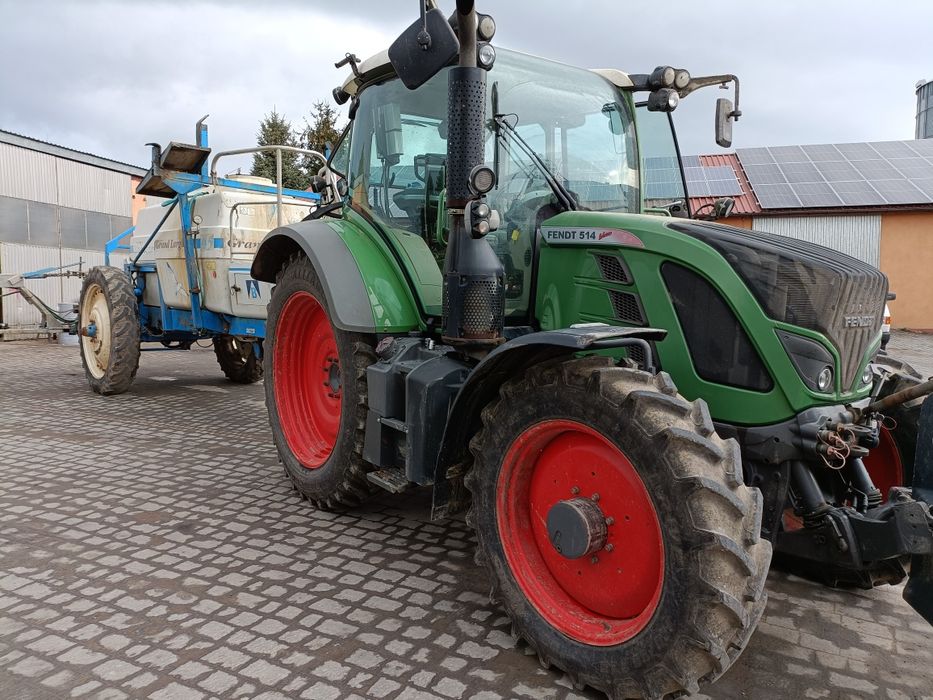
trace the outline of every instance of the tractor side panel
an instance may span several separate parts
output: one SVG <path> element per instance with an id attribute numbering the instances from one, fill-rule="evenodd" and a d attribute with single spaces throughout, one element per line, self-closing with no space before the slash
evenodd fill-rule
<path id="1" fill-rule="evenodd" d="M 824 343 L 838 364 L 838 352 L 818 334 L 769 319 L 743 281 L 715 250 L 688 236 L 681 235 L 665 226 L 666 219 L 661 217 L 583 212 L 568 212 L 543 222 L 535 314 L 543 330 L 565 327 L 575 323 L 601 322 L 613 325 L 650 326 L 669 330 L 669 336 L 654 344 L 661 368 L 672 376 L 680 392 L 689 399 L 705 398 L 714 419 L 728 423 L 762 425 L 787 420 L 802 410 L 817 404 L 844 403 L 864 394 L 838 392 L 831 396 L 815 394 L 805 387 L 775 332 L 782 328 Z M 770 378 L 767 384 L 753 390 L 704 380 L 694 365 L 686 335 L 678 317 L 665 274 L 665 263 L 672 263 L 699 276 L 713 288 L 739 324 Z M 716 362 L 735 363 L 735 357 L 716 357 Z M 706 314 L 708 309 L 698 306 L 695 314 Z"/>

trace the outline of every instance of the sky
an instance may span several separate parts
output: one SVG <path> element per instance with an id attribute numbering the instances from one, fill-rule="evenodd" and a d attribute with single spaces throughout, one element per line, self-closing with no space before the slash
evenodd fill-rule
<path id="1" fill-rule="evenodd" d="M 147 142 L 192 141 L 195 121 L 208 113 L 212 147 L 223 150 L 253 145 L 259 122 L 273 107 L 300 127 L 315 101 L 327 100 L 347 72 L 332 65 L 349 51 L 363 58 L 383 49 L 419 14 L 417 0 L 262 0 L 0 0 L 0 128 L 142 166 L 149 164 Z M 734 147 L 911 139 L 914 135 L 917 80 L 933 77 L 933 3 L 926 0 L 770 0 L 592 0 L 585 2 L 546 0 L 479 0 L 477 8 L 494 16 L 499 29 L 492 43 L 584 67 L 615 67 L 632 73 L 649 72 L 658 64 L 685 68 L 695 75 L 733 73 L 740 77 L 742 118 L 734 128 Z M 683 153 L 720 153 L 713 139 L 714 102 L 722 93 L 711 87 L 686 98 L 674 114 Z M 454 8 L 453 0 L 439 0 L 446 14 Z"/>

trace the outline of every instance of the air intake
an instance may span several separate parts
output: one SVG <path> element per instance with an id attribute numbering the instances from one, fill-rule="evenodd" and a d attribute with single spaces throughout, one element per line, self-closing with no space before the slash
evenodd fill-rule
<path id="1" fill-rule="evenodd" d="M 619 320 L 629 324 L 643 326 L 646 322 L 640 301 L 637 295 L 631 293 L 612 290 L 608 290 L 609 295 L 614 317 Z"/>

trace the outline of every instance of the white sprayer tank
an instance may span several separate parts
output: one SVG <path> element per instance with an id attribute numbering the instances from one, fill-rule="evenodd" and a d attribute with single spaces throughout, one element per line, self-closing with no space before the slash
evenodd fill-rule
<path id="1" fill-rule="evenodd" d="M 252 279 L 249 270 L 254 256 L 264 236 L 277 225 L 275 195 L 221 186 L 208 186 L 189 194 L 192 206 L 192 218 L 199 217 L 196 242 L 196 257 L 202 293 L 202 308 L 219 313 L 248 318 L 265 318 L 272 285 Z M 159 307 L 159 289 L 167 307 L 190 310 L 191 306 L 180 213 L 176 206 L 138 262 L 155 264 L 157 273 L 146 273 L 143 304 Z M 131 258 L 140 250 L 166 212 L 166 207 L 154 206 L 140 210 L 131 242 Z M 311 202 L 295 198 L 282 197 L 282 225 L 294 223 L 305 217 L 313 206 Z M 235 181 L 273 186 L 272 180 L 251 176 L 230 176 Z"/>

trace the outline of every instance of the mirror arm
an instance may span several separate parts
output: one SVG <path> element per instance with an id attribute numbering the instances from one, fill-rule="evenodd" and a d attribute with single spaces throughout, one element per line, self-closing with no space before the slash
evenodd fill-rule
<path id="1" fill-rule="evenodd" d="M 742 114 L 739 101 L 740 91 L 739 79 L 734 74 L 723 74 L 721 75 L 699 77 L 692 77 L 688 85 L 678 92 L 681 98 L 685 97 L 696 90 L 711 86 L 717 85 L 725 87 L 730 81 L 734 86 L 734 109 L 728 116 L 736 122 Z"/>

